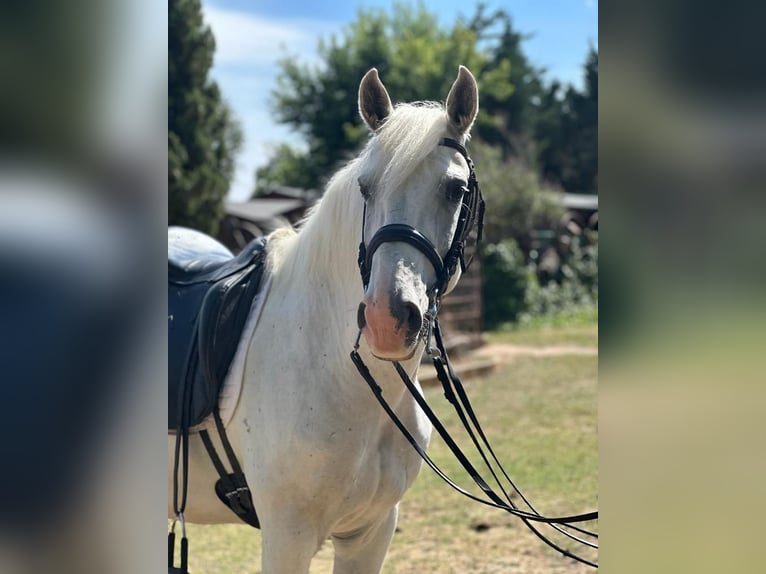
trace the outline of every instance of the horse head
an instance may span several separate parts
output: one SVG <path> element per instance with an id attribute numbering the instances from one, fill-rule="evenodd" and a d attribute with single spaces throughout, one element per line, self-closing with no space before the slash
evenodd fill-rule
<path id="1" fill-rule="evenodd" d="M 475 79 L 467 68 L 460 66 L 457 78 L 448 93 L 445 106 L 434 104 L 404 104 L 393 107 L 390 98 L 375 69 L 370 70 L 362 79 L 359 90 L 359 112 L 372 133 L 372 138 L 358 160 L 358 183 L 365 205 L 359 263 L 365 285 L 364 297 L 358 308 L 358 325 L 374 355 L 385 360 L 405 360 L 414 356 L 429 320 L 428 313 L 445 293 L 454 287 L 461 273 L 462 244 L 476 216 L 478 190 L 470 161 L 463 147 L 478 112 L 478 87 Z"/>

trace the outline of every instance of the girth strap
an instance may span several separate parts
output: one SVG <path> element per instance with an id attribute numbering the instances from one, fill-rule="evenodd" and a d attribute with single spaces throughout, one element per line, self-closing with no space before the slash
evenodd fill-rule
<path id="1" fill-rule="evenodd" d="M 209 433 L 205 430 L 200 431 L 200 436 L 211 460 L 220 478 L 216 483 L 215 488 L 216 493 L 222 503 L 228 507 L 244 522 L 256 528 L 260 528 L 259 522 L 245 476 L 228 438 L 226 431 L 217 408 L 213 414 L 217 431 L 232 470 L 231 474 L 225 468 L 210 438 Z"/>

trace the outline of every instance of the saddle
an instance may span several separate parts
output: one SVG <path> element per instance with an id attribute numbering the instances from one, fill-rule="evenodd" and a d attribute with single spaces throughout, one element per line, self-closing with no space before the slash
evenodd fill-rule
<path id="1" fill-rule="evenodd" d="M 168 429 L 174 431 L 180 427 L 189 429 L 199 424 L 216 409 L 219 393 L 238 345 L 253 301 L 259 290 L 263 273 L 266 240 L 262 238 L 253 241 L 236 257 L 224 246 L 213 238 L 194 230 L 175 227 L 168 230 Z"/>
<path id="2" fill-rule="evenodd" d="M 173 507 L 182 524 L 188 489 L 188 458 L 190 429 L 200 424 L 211 415 L 231 469 L 226 469 L 206 429 L 200 429 L 199 434 L 215 468 L 220 477 L 215 486 L 216 494 L 242 521 L 255 527 L 259 524 L 245 476 L 228 439 L 219 411 L 218 399 L 261 284 L 264 268 L 266 249 L 266 238 L 255 239 L 236 256 L 216 240 L 200 232 L 173 226 L 168 231 L 168 429 L 176 434 L 173 479 Z M 188 574 L 188 543 L 184 527 L 182 532 L 180 569 L 174 566 L 175 533 L 171 531 L 168 536 L 168 560 L 169 574 Z"/>

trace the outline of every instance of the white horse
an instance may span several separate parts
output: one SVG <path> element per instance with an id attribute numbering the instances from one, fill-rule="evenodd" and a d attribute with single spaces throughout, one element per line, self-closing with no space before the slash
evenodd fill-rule
<path id="1" fill-rule="evenodd" d="M 248 350 L 241 397 L 227 431 L 247 477 L 262 530 L 262 571 L 266 574 L 307 574 L 313 556 L 329 536 L 335 546 L 334 574 L 379 573 L 396 526 L 398 503 L 420 470 L 420 458 L 387 417 L 348 357 L 361 325 L 363 335 L 360 352 L 387 399 L 421 446 L 428 446 L 431 428 L 388 361 L 397 360 L 415 380 L 424 345 L 418 335 L 428 303 L 426 288 L 435 281 L 435 270 L 421 251 L 404 242 L 385 243 L 375 252 L 368 287 L 364 291 L 357 265 L 357 250 L 362 234 L 363 209 L 366 203 L 365 237 L 369 239 L 382 225 L 406 222 L 429 238 L 442 256 L 449 248 L 456 229 L 460 204 L 459 191 L 465 187 L 470 167 L 456 150 L 438 144 L 445 136 L 464 144 L 478 111 L 478 87 L 472 74 L 462 65 L 444 106 L 432 103 L 393 105 L 374 68 L 364 76 L 359 89 L 359 112 L 373 134 L 362 153 L 332 178 L 325 193 L 298 233 L 282 229 L 270 236 L 268 262 L 272 283 Z M 240 523 L 213 493 L 217 475 L 199 438 L 192 434 L 190 448 L 189 499 L 185 519 L 199 523 Z M 172 453 L 174 438 L 170 436 L 168 453 Z M 449 283 L 454 288 L 460 269 Z"/>

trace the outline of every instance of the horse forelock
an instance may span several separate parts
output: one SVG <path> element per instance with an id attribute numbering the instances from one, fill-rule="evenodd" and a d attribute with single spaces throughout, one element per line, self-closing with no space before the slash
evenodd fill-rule
<path id="1" fill-rule="evenodd" d="M 443 106 L 435 102 L 399 103 L 377 133 L 370 141 L 359 158 L 365 165 L 365 170 L 374 182 L 385 181 L 386 185 L 398 190 L 402 185 L 433 150 L 437 148 L 440 139 L 446 135 L 448 120 Z"/>
<path id="2" fill-rule="evenodd" d="M 396 189 L 411 175 L 447 134 L 448 120 L 443 106 L 435 101 L 398 104 L 382 126 L 369 141 L 359 156 L 351 161 L 331 178 L 322 199 L 313 207 L 299 225 L 300 233 L 278 232 L 272 235 L 269 263 L 272 271 L 279 269 L 289 275 L 299 275 L 309 270 L 337 269 L 339 250 L 318 250 L 314 248 L 328 235 L 333 237 L 333 245 L 349 247 L 348 264 L 341 267 L 349 274 L 348 281 L 357 280 L 355 252 L 360 237 L 363 203 L 357 181 L 361 174 L 370 179 L 372 184 L 385 180 L 386 185 Z"/>

